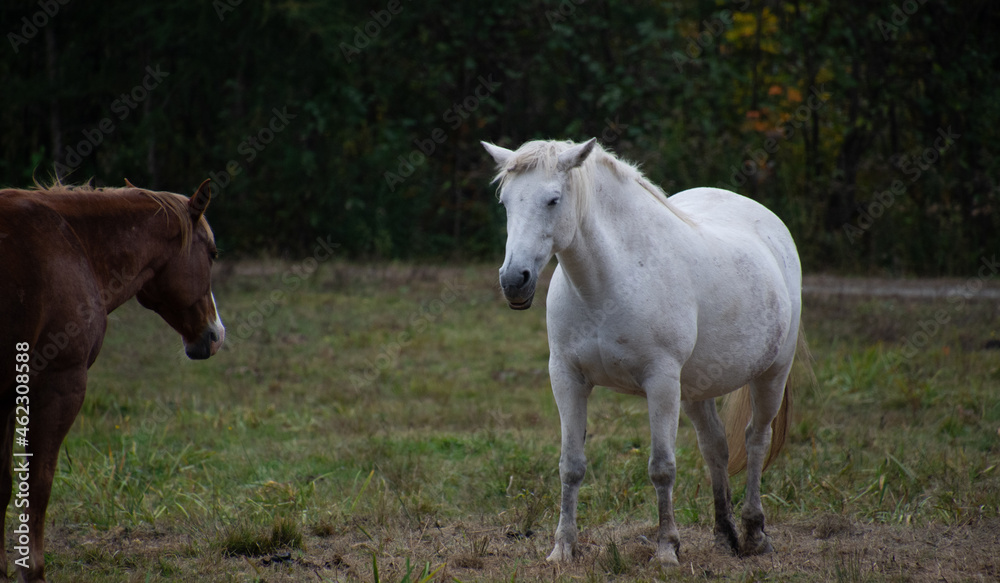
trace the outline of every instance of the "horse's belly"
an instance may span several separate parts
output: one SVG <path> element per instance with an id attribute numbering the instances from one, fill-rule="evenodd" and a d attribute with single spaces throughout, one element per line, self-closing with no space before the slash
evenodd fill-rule
<path id="1" fill-rule="evenodd" d="M 766 354 L 751 354 L 723 351 L 709 359 L 692 358 L 686 362 L 681 374 L 682 400 L 695 401 L 721 396 L 739 388 L 757 376 L 773 362 L 773 356 Z"/>
<path id="2" fill-rule="evenodd" d="M 779 341 L 763 350 L 721 350 L 707 358 L 693 355 L 681 366 L 681 399 L 688 401 L 694 401 L 721 396 L 741 387 L 767 369 L 774 359 Z M 580 346 L 575 352 L 579 369 L 590 383 L 623 394 L 645 396 L 647 387 L 643 386 L 651 369 L 660 367 L 662 358 L 670 358 L 665 351 L 659 351 L 655 354 L 638 354 L 614 347 L 601 346 L 595 342 L 587 347 Z"/>
<path id="3" fill-rule="evenodd" d="M 743 327 L 714 339 L 708 333 L 700 337 L 694 351 L 685 363 L 681 374 L 682 398 L 686 400 L 701 400 L 720 396 L 739 388 L 760 375 L 773 365 L 786 339 L 790 324 L 788 317 L 782 310 L 768 318 L 760 318 L 754 324 Z"/>

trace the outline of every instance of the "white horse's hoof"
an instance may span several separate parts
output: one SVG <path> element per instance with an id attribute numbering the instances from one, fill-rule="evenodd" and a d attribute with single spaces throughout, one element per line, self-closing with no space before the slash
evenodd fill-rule
<path id="1" fill-rule="evenodd" d="M 745 557 L 750 556 L 768 554 L 774 552 L 770 536 L 763 533 L 758 533 L 756 537 L 750 538 L 744 541 L 741 547 L 740 555 Z"/>
<path id="2" fill-rule="evenodd" d="M 679 562 L 676 551 L 671 544 L 658 550 L 653 558 L 653 559 L 665 567 L 674 567 L 679 566 Z"/>
<path id="3" fill-rule="evenodd" d="M 553 550 L 547 558 L 546 561 L 553 563 L 564 563 L 572 561 L 573 557 L 573 545 L 565 542 L 557 542 Z"/>

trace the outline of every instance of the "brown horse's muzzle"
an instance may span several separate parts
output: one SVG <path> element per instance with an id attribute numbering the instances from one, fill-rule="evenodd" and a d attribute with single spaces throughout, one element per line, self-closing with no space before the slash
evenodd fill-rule
<path id="1" fill-rule="evenodd" d="M 209 358 L 217 353 L 224 341 L 225 335 L 225 330 L 217 331 L 214 326 L 209 325 L 203 332 L 197 341 L 193 343 L 189 343 L 185 342 L 185 352 L 188 357 L 193 360 L 201 360 Z"/>

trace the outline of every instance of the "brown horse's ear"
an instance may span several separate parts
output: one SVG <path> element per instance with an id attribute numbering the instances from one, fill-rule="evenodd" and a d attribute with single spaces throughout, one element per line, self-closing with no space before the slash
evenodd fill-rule
<path id="1" fill-rule="evenodd" d="M 206 179 L 199 187 L 195 194 L 189 199 L 188 206 L 192 222 L 197 223 L 203 215 L 209 204 L 211 199 L 211 192 L 210 179 Z"/>

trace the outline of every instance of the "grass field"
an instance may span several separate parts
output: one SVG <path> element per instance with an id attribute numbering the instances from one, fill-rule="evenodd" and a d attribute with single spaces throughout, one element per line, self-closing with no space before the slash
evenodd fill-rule
<path id="1" fill-rule="evenodd" d="M 959 297 L 918 300 L 815 294 L 806 297 L 805 328 L 812 348 L 815 384 L 802 366 L 790 444 L 764 477 L 765 509 L 777 553 L 743 560 L 714 550 L 709 480 L 689 423 L 681 420 L 675 505 L 681 529 L 681 568 L 666 571 L 648 562 L 655 540 L 655 495 L 646 475 L 649 442 L 645 400 L 597 389 L 591 400 L 587 450 L 589 466 L 580 497 L 581 560 L 563 569 L 545 563 L 557 517 L 559 424 L 549 387 L 543 301 L 527 312 L 509 311 L 497 292 L 495 267 L 323 264 L 300 262 L 220 263 L 214 291 L 228 331 L 226 348 L 210 361 L 190 362 L 182 355 L 180 338 L 155 315 L 132 302 L 114 312 L 101 356 L 91 371 L 87 401 L 64 446 L 49 513 L 47 569 L 52 581 L 463 581 L 996 581 L 1000 576 L 1000 351 L 986 348 L 1000 330 L 999 304 Z M 733 482 L 737 505 L 742 499 L 742 475 Z"/>

